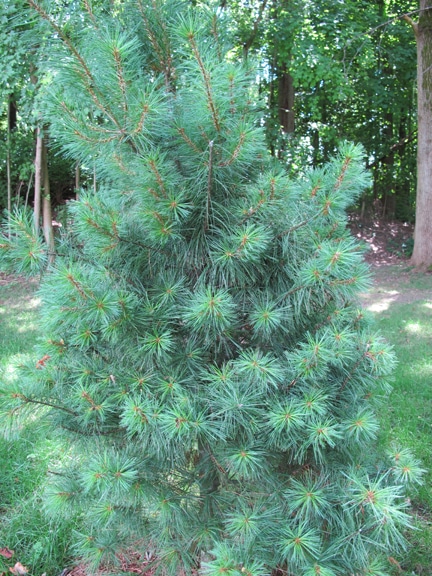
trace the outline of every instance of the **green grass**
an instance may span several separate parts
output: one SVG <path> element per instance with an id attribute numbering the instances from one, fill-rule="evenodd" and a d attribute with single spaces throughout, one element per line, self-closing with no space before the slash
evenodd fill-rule
<path id="1" fill-rule="evenodd" d="M 23 433 L 19 440 L 8 441 L 0 440 L 0 460 L 2 464 L 2 475 L 0 481 L 0 546 L 14 550 L 14 557 L 8 562 L 0 563 L 0 571 L 14 565 L 17 560 L 29 568 L 31 574 L 39 575 L 44 572 L 49 574 L 59 574 L 70 556 L 69 545 L 73 521 L 68 522 L 50 519 L 43 513 L 43 489 L 46 479 L 48 462 L 53 455 L 60 451 L 57 443 L 41 435 L 39 429 L 31 424 Z"/>
<path id="2" fill-rule="evenodd" d="M 423 576 L 432 575 L 432 278 L 431 274 L 405 273 L 390 268 L 380 270 L 376 276 L 375 291 L 385 296 L 389 293 L 399 292 L 403 297 L 401 303 L 396 299 L 383 300 L 385 305 L 371 308 L 380 311 L 374 313 L 379 328 L 385 337 L 394 347 L 398 360 L 398 364 L 394 375 L 393 390 L 387 403 L 380 413 L 381 425 L 380 440 L 384 446 L 392 443 L 409 448 L 421 462 L 422 466 L 426 471 L 423 485 L 411 494 L 412 509 L 416 530 L 408 535 L 411 547 L 405 558 L 398 559 L 403 569 L 398 574 Z"/>
<path id="3" fill-rule="evenodd" d="M 0 434 L 0 460 L 1 464 L 0 487 L 0 547 L 15 551 L 13 557 L 8 559 L 0 555 L 0 574 L 9 572 L 9 568 L 20 562 L 29 569 L 29 574 L 40 576 L 44 572 L 49 576 L 60 573 L 70 557 L 69 544 L 73 521 L 60 521 L 48 519 L 43 512 L 43 487 L 47 478 L 49 461 L 54 457 L 61 458 L 64 447 L 55 439 L 46 435 L 46 431 L 41 429 L 37 422 L 30 422 L 17 440 L 5 440 Z M 36 283 L 14 280 L 6 284 L 0 283 L 0 381 L 7 384 L 16 377 L 15 366 L 25 358 L 31 357 L 37 334 L 37 310 L 39 302 L 35 294 L 37 288 Z"/>
<path id="4" fill-rule="evenodd" d="M 380 314 L 379 325 L 386 337 L 396 348 L 398 363 L 393 384 L 393 389 L 388 407 L 381 415 L 383 427 L 386 437 L 403 445 L 408 445 L 423 462 L 423 466 L 429 470 L 425 477 L 425 485 L 418 490 L 420 499 L 432 509 L 432 472 L 432 452 L 431 448 L 432 436 L 432 301 L 430 302 L 418 302 L 393 306 L 384 314 Z"/>
<path id="5" fill-rule="evenodd" d="M 7 284 L 0 284 L 0 372 L 9 376 L 13 369 L 13 365 L 22 356 L 30 353 L 35 342 L 37 328 L 36 324 L 37 312 L 39 301 L 35 294 L 37 285 L 32 281 L 20 281 L 15 279 Z"/>

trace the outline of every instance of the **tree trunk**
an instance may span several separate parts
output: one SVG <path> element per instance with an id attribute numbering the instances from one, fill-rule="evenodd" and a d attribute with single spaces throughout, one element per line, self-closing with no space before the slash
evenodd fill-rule
<path id="1" fill-rule="evenodd" d="M 432 0 L 420 0 L 420 11 L 418 23 L 413 25 L 417 40 L 417 73 L 418 95 L 418 136 L 417 169 L 416 218 L 414 238 L 414 248 L 411 263 L 418 267 L 428 267 L 432 265 Z"/>
<path id="2" fill-rule="evenodd" d="M 52 221 L 52 212 L 50 192 L 49 173 L 48 168 L 47 147 L 44 139 L 42 139 L 42 162 L 43 184 L 42 204 L 43 224 L 43 230 L 49 256 L 48 259 L 50 263 L 54 263 L 55 256 L 54 235 Z"/>
<path id="3" fill-rule="evenodd" d="M 295 95 L 294 90 L 293 78 L 286 69 L 286 65 L 280 75 L 278 81 L 279 86 L 278 93 L 278 101 L 279 121 L 284 132 L 288 134 L 294 133 L 295 128 L 294 99 Z"/>
<path id="4" fill-rule="evenodd" d="M 80 180 L 80 164 L 81 163 L 77 162 L 75 168 L 75 199 L 78 200 L 79 200 Z"/>
<path id="5" fill-rule="evenodd" d="M 11 133 L 14 126 L 13 110 L 12 101 L 12 97 L 10 94 L 8 97 L 7 122 L 7 133 L 6 156 L 6 161 L 7 183 L 7 201 L 8 219 L 10 218 L 11 206 L 12 193 L 11 170 Z"/>
<path id="6" fill-rule="evenodd" d="M 36 131 L 36 143 L 35 166 L 35 175 L 34 198 L 34 212 L 33 216 L 34 228 L 36 233 L 39 231 L 40 227 L 41 202 L 42 192 L 43 164 L 43 131 L 38 127 Z"/>
<path id="7" fill-rule="evenodd" d="M 46 145 L 44 137 L 44 130 L 38 127 L 36 134 L 35 176 L 34 211 L 33 219 L 35 232 L 38 233 L 40 229 L 40 221 L 42 213 L 42 226 L 49 256 L 49 263 L 54 262 L 54 238 L 52 222 L 52 215 L 48 166 Z"/>

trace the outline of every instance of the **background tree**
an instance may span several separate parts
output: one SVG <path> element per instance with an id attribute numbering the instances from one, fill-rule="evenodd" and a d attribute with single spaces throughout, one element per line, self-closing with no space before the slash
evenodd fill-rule
<path id="1" fill-rule="evenodd" d="M 407 14 L 405 18 L 412 26 L 415 34 L 417 45 L 417 67 L 418 123 L 417 174 L 416 221 L 412 261 L 415 266 L 432 266 L 432 196 L 431 192 L 432 164 L 432 142 L 431 138 L 432 130 L 432 3 L 428 0 L 421 0 L 418 22 L 414 22 Z"/>
<path id="2" fill-rule="evenodd" d="M 19 96 L 23 86 L 21 80 L 26 61 L 25 50 L 21 41 L 19 31 L 12 32 L 7 30 L 7 22 L 16 15 L 17 5 L 13 2 L 3 4 L 0 8 L 0 20 L 2 24 L 2 29 L 0 33 L 0 51 L 2 82 L 0 89 L 0 110 L 2 121 L 2 139 L 5 145 L 2 149 L 1 167 L 2 183 L 0 194 L 0 207 L 6 207 L 10 210 L 12 206 L 12 197 L 15 180 L 15 174 L 14 165 L 17 159 L 19 147 L 23 144 L 22 135 L 17 132 L 18 123 L 17 112 Z"/>
<path id="3" fill-rule="evenodd" d="M 248 38 L 255 38 L 249 49 L 261 62 L 261 89 L 268 102 L 267 134 L 269 145 L 274 154 L 285 159 L 294 171 L 306 164 L 320 165 L 334 153 L 341 139 L 349 139 L 363 143 L 373 176 L 373 186 L 365 198 L 369 207 L 380 205 L 378 214 L 412 221 L 414 217 L 415 185 L 416 106 L 415 101 L 415 43 L 400 18 L 401 14 L 415 9 L 415 3 L 369 2 L 345 2 L 340 4 L 323 0 L 308 2 L 269 2 L 261 15 L 262 2 L 238 2 L 234 0 L 223 4 L 232 17 L 232 24 L 239 38 L 238 44 L 244 45 Z M 259 17 L 260 35 L 253 34 Z"/>
<path id="4" fill-rule="evenodd" d="M 153 552 L 159 571 L 173 575 L 195 569 L 206 575 L 327 574 L 384 574 L 388 555 L 404 545 L 402 533 L 409 524 L 403 486 L 419 478 L 419 467 L 404 453 L 394 452 L 389 459 L 373 453 L 378 426 L 375 414 L 393 366 L 393 356 L 358 308 L 357 295 L 368 283 L 361 251 L 346 232 L 346 209 L 370 181 L 363 168 L 363 150 L 347 144 L 331 162 L 293 182 L 266 149 L 254 67 L 233 62 L 222 19 L 206 7 L 190 9 L 180 2 L 129 2 L 116 17 L 81 13 L 77 29 L 41 4 L 30 1 L 51 35 L 51 54 L 57 66 L 43 109 L 54 139 L 74 162 L 93 158 L 100 187 L 97 194 L 83 193 L 70 209 L 71 228 L 63 235 L 59 257 L 46 273 L 42 287 L 42 338 L 37 361 L 24 366 L 18 382 L 1 390 L 2 417 L 9 426 L 19 425 L 20 418 L 42 412 L 43 420 L 70 439 L 71 457 L 56 470 L 46 495 L 46 508 L 50 514 L 80 510 L 84 528 L 77 538 L 77 552 L 95 565 L 132 546 Z M 5 235 L 0 245 L 3 264 L 31 270 L 46 266 L 47 250 L 23 217 L 15 217 L 10 241 Z"/>
<path id="5" fill-rule="evenodd" d="M 413 221 L 416 191 L 416 149 L 415 40 L 409 29 L 401 20 L 401 14 L 414 12 L 418 5 L 410 0 L 399 2 L 346 2 L 342 4 L 321 0 L 306 3 L 292 0 L 286 2 L 225 0 L 221 4 L 229 19 L 239 59 L 247 56 L 260 61 L 260 89 L 267 102 L 266 120 L 268 144 L 274 155 L 284 158 L 294 173 L 309 164 L 318 166 L 333 154 L 343 139 L 363 143 L 373 176 L 373 187 L 362 197 L 369 214 Z M 73 195 L 72 167 L 65 164 L 58 165 L 58 157 L 51 155 L 50 161 L 52 195 L 58 203 Z M 56 19 L 68 18 L 71 31 L 80 13 L 79 3 L 68 3 L 67 14 L 57 5 Z M 83 184 L 93 171 L 93 160 L 89 158 L 82 168 Z M 14 176 L 20 163 L 16 156 L 12 168 L 13 189 L 20 189 L 20 181 Z M 38 65 L 49 71 L 50 51 L 48 45 L 42 60 Z M 92 4 L 96 16 L 107 9 L 102 2 Z M 20 75 L 21 86 L 29 81 L 27 72 Z M 44 37 L 32 35 L 31 43 L 34 48 L 36 38 L 41 43 Z M 19 30 L 28 25 L 21 17 Z M 23 116 L 23 100 L 18 104 Z M 15 37 L 14 46 L 22 41 Z"/>
<path id="6" fill-rule="evenodd" d="M 0 183 L 7 182 L 8 199 L 4 198 L 2 193 L 3 185 L 0 190 L 0 209 L 14 207 L 30 203 L 34 206 L 34 221 L 36 227 L 43 225 L 47 240 L 52 245 L 51 189 L 57 206 L 70 196 L 73 189 L 71 182 L 71 165 L 55 156 L 49 157 L 47 142 L 47 126 L 44 127 L 45 137 L 38 138 L 43 127 L 38 127 L 38 101 L 40 89 L 46 86 L 50 74 L 49 65 L 49 48 L 43 35 L 39 35 L 35 26 L 34 17 L 23 0 L 12 0 L 0 6 L 0 17 L 2 24 L 2 32 L 0 36 L 0 47 L 1 57 L 0 64 L 3 82 L 0 94 L 1 109 L 4 120 L 8 119 L 0 130 L 0 136 L 5 142 L 5 162 L 0 164 Z"/>

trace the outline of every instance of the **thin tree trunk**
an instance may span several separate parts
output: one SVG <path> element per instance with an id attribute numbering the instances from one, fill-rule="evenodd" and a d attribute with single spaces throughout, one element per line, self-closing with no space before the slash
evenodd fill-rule
<path id="1" fill-rule="evenodd" d="M 416 218 L 414 238 L 414 248 L 411 263 L 418 267 L 427 267 L 432 266 L 432 0 L 420 0 L 420 10 L 418 24 L 414 23 L 408 18 L 416 34 L 417 46 L 417 78 L 418 100 L 418 136 L 417 169 Z"/>
<path id="2" fill-rule="evenodd" d="M 7 182 L 7 209 L 9 213 L 11 212 L 12 196 L 11 172 L 11 165 L 10 142 L 10 136 L 8 133 L 8 138 L 6 156 L 6 160 Z"/>
<path id="3" fill-rule="evenodd" d="M 42 130 L 38 127 L 36 131 L 36 144 L 35 167 L 34 201 L 34 212 L 33 219 L 35 232 L 38 233 L 40 228 L 41 203 L 42 191 L 43 167 L 43 135 Z"/>
<path id="4" fill-rule="evenodd" d="M 44 138 L 42 141 L 42 162 L 43 184 L 42 204 L 43 220 L 43 231 L 48 250 L 49 258 L 49 262 L 53 264 L 55 257 L 54 235 L 52 221 L 52 210 L 50 192 L 49 174 L 48 167 L 47 148 Z"/>
<path id="5" fill-rule="evenodd" d="M 15 207 L 18 208 L 20 200 L 21 194 L 21 189 L 23 188 L 24 182 L 23 180 L 20 180 L 20 182 L 15 195 Z"/>
<path id="6" fill-rule="evenodd" d="M 8 97 L 7 114 L 7 131 L 6 154 L 6 162 L 7 184 L 7 202 L 8 220 L 9 220 L 12 207 L 12 187 L 11 164 L 12 161 L 11 156 L 11 135 L 16 126 L 16 119 L 17 115 L 16 106 L 13 99 L 13 95 L 9 93 Z M 8 234 L 10 237 L 10 230 L 8 230 Z"/>
<path id="7" fill-rule="evenodd" d="M 30 177 L 27 187 L 25 199 L 24 207 L 27 208 L 28 204 L 29 195 L 32 184 L 33 178 L 33 172 L 32 174 L 31 172 Z"/>
<path id="8" fill-rule="evenodd" d="M 79 199 L 80 179 L 80 164 L 78 161 L 75 167 L 75 197 L 77 201 Z"/>

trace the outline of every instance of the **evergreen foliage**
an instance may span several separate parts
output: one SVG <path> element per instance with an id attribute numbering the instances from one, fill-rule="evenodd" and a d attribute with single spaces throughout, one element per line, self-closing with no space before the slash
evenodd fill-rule
<path id="1" fill-rule="evenodd" d="M 378 428 L 376 409 L 387 390 L 395 358 L 359 308 L 358 297 L 369 279 L 361 250 L 347 232 L 345 211 L 370 181 L 362 166 L 362 150 L 347 143 L 329 164 L 292 182 L 266 150 L 252 64 L 233 63 L 221 20 L 208 8 L 189 9 L 180 2 L 130 2 L 117 20 L 88 12 L 85 26 L 65 28 L 44 6 L 29 2 L 53 31 L 53 62 L 56 66 L 44 113 L 62 150 L 75 160 L 94 163 L 100 184 L 97 194 L 83 191 L 69 209 L 70 225 L 61 238 L 57 260 L 46 272 L 40 290 L 43 306 L 38 360 L 23 367 L 19 381 L 1 391 L 2 416 L 8 426 L 19 425 L 21 417 L 41 411 L 45 420 L 70 438 L 71 453 L 46 490 L 46 509 L 51 515 L 81 509 L 85 530 L 76 536 L 77 552 L 94 566 L 114 560 L 116 552 L 131 546 L 151 552 L 163 574 L 198 573 L 261 576 L 280 570 L 291 575 L 384 574 L 386 556 L 404 545 L 403 531 L 409 524 L 403 487 L 417 480 L 421 470 L 406 452 L 386 460 L 373 453 Z M 46 267 L 46 254 L 22 215 L 15 216 L 12 235 L 0 241 L 3 266 L 28 261 L 28 272 Z"/>

